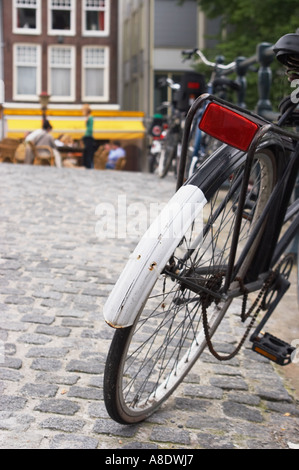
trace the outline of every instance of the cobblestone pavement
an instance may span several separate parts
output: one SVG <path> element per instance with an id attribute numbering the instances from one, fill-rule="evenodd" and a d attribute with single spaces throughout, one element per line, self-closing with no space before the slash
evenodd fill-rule
<path id="1" fill-rule="evenodd" d="M 161 181 L 151 175 L 50 168 L 1 164 L 0 172 L 0 448 L 53 449 L 69 448 L 86 449 L 238 449 L 286 449 L 299 447 L 299 407 L 289 387 L 270 363 L 250 351 L 249 346 L 236 358 L 223 366 L 206 353 L 189 375 L 176 394 L 148 421 L 138 425 L 126 427 L 115 423 L 107 415 L 103 401 L 102 381 L 105 358 L 113 332 L 104 322 L 102 315 L 103 304 L 130 252 L 136 243 L 134 237 L 127 239 L 98 239 L 94 229 L 99 219 L 96 207 L 106 202 L 107 214 L 113 205 L 127 203 L 132 235 L 141 227 L 136 226 L 134 211 L 146 217 L 145 207 L 159 199 L 166 202 L 173 193 L 175 186 L 173 178 Z M 219 348 L 223 351 L 232 345 L 235 326 L 226 322 Z"/>

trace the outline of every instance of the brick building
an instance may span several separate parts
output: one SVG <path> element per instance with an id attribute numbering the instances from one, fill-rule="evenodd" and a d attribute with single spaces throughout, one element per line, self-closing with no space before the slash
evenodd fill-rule
<path id="1" fill-rule="evenodd" d="M 118 16 L 119 4 L 118 0 L 0 0 L 1 56 L 1 75 L 4 85 L 3 124 L 2 134 L 9 137 L 20 138 L 28 131 L 40 126 L 41 105 L 40 98 L 41 94 L 50 96 L 46 111 L 57 135 L 68 131 L 75 138 L 80 138 L 85 130 L 81 112 L 82 103 L 90 103 L 96 118 L 95 129 L 97 139 L 124 138 L 137 137 L 143 130 L 141 115 L 121 112 L 118 100 Z"/>

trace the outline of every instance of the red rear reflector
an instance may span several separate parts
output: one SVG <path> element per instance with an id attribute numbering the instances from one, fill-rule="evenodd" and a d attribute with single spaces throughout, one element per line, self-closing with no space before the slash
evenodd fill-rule
<path id="1" fill-rule="evenodd" d="M 199 128 L 204 132 L 221 141 L 233 147 L 235 147 L 243 151 L 247 151 L 252 141 L 252 140 L 259 128 L 257 124 L 229 109 L 223 107 L 215 103 L 210 103 L 207 108 L 199 124 Z"/>
<path id="2" fill-rule="evenodd" d="M 200 88 L 200 84 L 197 82 L 188 82 L 188 88 L 191 89 L 196 90 L 194 89 L 198 90 Z"/>

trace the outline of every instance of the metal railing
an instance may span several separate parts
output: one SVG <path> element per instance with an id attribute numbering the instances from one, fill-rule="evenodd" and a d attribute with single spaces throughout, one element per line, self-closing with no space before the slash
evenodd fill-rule
<path id="1" fill-rule="evenodd" d="M 240 86 L 239 98 L 238 100 L 240 105 L 245 102 L 246 90 L 247 85 L 246 78 L 246 74 L 253 65 L 259 64 L 258 77 L 258 85 L 259 99 L 257 105 L 257 113 L 269 120 L 273 121 L 277 119 L 278 113 L 274 113 L 270 99 L 270 94 L 272 82 L 272 71 L 270 66 L 274 59 L 273 45 L 265 42 L 259 44 L 255 54 L 249 58 L 239 57 L 235 59 L 235 61 L 227 65 L 213 63 L 208 60 L 201 51 L 196 51 L 200 59 L 206 66 L 215 67 L 220 76 L 228 75 L 232 73 L 237 73 L 237 81 Z"/>

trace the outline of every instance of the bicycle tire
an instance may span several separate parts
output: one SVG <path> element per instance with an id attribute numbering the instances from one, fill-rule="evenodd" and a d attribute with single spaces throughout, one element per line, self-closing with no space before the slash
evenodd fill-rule
<path id="1" fill-rule="evenodd" d="M 207 307 L 207 311 L 211 337 L 215 333 L 232 301 L 220 302 L 207 294 L 204 289 L 218 293 L 223 285 L 235 215 L 234 206 L 238 200 L 245 157 L 242 153 L 228 151 L 227 153 L 218 151 L 206 161 L 201 170 L 200 186 L 208 202 L 205 209 L 207 220 L 203 228 L 202 237 L 198 231 L 192 240 L 185 235 L 168 264 L 175 262 L 180 271 L 180 281 L 168 274 L 165 268 L 149 295 L 142 299 L 143 305 L 132 326 L 116 330 L 108 354 L 104 376 L 104 398 L 107 410 L 111 418 L 122 424 L 133 424 L 144 420 L 157 410 L 166 399 L 173 393 L 205 349 L 206 341 L 200 311 L 203 301 Z M 255 194 L 253 205 L 244 219 L 240 232 L 240 248 L 245 244 L 271 193 L 278 175 L 276 154 L 269 149 L 257 151 L 252 174 L 253 184 L 250 194 Z M 259 242 L 259 236 L 243 262 L 239 275 L 244 277 Z M 190 290 L 190 283 L 197 284 L 201 289 Z M 198 221 L 193 220 L 191 226 L 193 231 Z M 229 182 L 229 188 L 223 184 Z M 176 253 L 183 250 L 183 254 Z M 168 291 L 165 284 L 169 284 Z"/>
<path id="2" fill-rule="evenodd" d="M 155 173 L 156 169 L 158 165 L 157 161 L 159 161 L 160 157 L 160 155 L 157 155 L 149 154 L 149 159 L 148 157 L 149 165 L 149 173 Z"/>
<path id="3" fill-rule="evenodd" d="M 271 262 L 271 267 L 273 270 L 282 258 L 289 256 L 287 255 L 292 255 L 297 269 L 297 301 L 299 307 L 299 205 L 295 199 L 289 206 L 285 217 L 284 222 Z M 290 230 L 290 225 L 292 226 L 292 230 Z"/>

